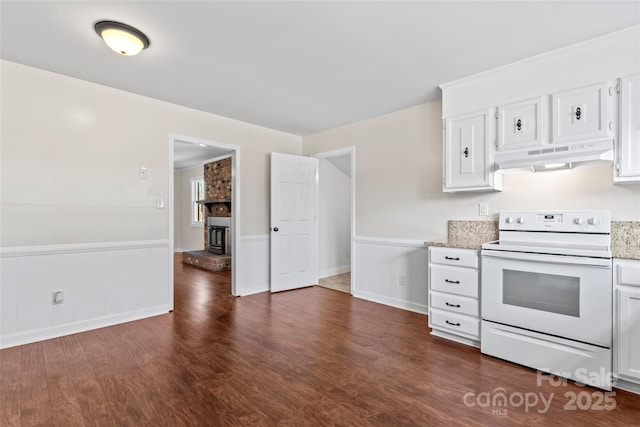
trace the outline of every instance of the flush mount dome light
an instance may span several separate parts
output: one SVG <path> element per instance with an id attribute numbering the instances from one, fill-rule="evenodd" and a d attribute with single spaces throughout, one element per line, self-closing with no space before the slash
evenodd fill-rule
<path id="1" fill-rule="evenodd" d="M 149 46 L 150 42 L 145 34 L 133 27 L 119 22 L 111 21 L 99 21 L 94 26 L 96 32 L 112 50 L 122 55 L 129 56 L 136 55 Z"/>

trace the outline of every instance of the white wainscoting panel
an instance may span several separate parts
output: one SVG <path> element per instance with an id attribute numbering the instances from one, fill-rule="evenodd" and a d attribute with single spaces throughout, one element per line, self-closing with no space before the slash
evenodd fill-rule
<path id="1" fill-rule="evenodd" d="M 168 312 L 168 241 L 164 240 L 135 242 L 105 242 L 86 244 L 71 244 L 1 249 L 0 316 L 0 348 L 5 348 L 138 319 Z M 64 304 L 53 305 L 53 291 L 64 291 Z"/>
<path id="2" fill-rule="evenodd" d="M 427 314 L 428 310 L 428 286 L 427 251 L 422 241 L 391 239 L 356 237 L 354 248 L 354 268 L 352 280 L 352 296 L 420 313 Z"/>
<path id="3" fill-rule="evenodd" d="M 270 265 L 270 246 L 269 235 L 254 235 L 250 236 L 240 236 L 239 254 L 243 264 L 238 266 L 236 282 L 237 292 L 238 296 L 249 295 L 271 290 L 269 283 L 270 277 L 269 273 Z"/>

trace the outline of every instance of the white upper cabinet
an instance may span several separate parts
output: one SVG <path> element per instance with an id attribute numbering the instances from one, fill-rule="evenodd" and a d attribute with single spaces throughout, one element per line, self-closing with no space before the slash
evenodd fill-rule
<path id="1" fill-rule="evenodd" d="M 553 129 L 552 142 L 567 142 L 603 138 L 609 136 L 613 137 L 614 123 L 612 118 L 611 107 L 615 90 L 612 82 L 605 82 L 575 89 L 554 93 L 552 97 Z"/>
<path id="2" fill-rule="evenodd" d="M 498 107 L 498 143 L 497 150 L 503 151 L 508 150 L 540 145 L 545 142 L 543 133 L 544 113 L 543 97 L 539 97 Z"/>
<path id="3" fill-rule="evenodd" d="M 495 109 L 487 109 L 474 113 L 461 115 L 445 119 L 444 150 L 444 176 L 443 191 L 447 192 L 470 191 L 488 191 L 501 190 L 502 184 L 501 176 L 496 178 L 493 169 L 493 161 L 495 134 Z"/>
<path id="4" fill-rule="evenodd" d="M 640 74 L 635 74 L 621 78 L 620 86 L 620 126 L 619 137 L 617 145 L 616 161 L 614 177 L 614 181 L 618 183 L 629 182 L 640 182 Z"/>

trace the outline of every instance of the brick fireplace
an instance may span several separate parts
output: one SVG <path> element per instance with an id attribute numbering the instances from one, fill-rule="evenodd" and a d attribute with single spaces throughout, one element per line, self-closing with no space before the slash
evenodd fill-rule
<path id="1" fill-rule="evenodd" d="M 231 157 L 205 164 L 203 172 L 205 189 L 204 212 L 205 217 L 203 235 L 204 251 L 192 251 L 183 253 L 183 262 L 205 269 L 213 271 L 227 270 L 231 268 L 231 257 L 230 242 L 226 241 L 222 244 L 223 250 L 216 246 L 209 245 L 212 234 L 230 239 L 230 231 L 232 211 L 232 166 Z M 226 232 L 220 233 L 220 227 L 226 228 Z M 216 231 L 210 228 L 216 226 Z"/>

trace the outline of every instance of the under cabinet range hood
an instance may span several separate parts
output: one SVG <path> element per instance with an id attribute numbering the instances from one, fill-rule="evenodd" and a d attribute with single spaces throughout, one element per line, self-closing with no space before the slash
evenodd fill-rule
<path id="1" fill-rule="evenodd" d="M 549 144 L 542 146 L 496 153 L 495 157 L 496 171 L 507 172 L 527 171 L 531 172 L 573 168 L 581 166 L 603 166 L 612 165 L 614 157 L 614 139 L 587 142 L 582 141 L 558 144 Z"/>

